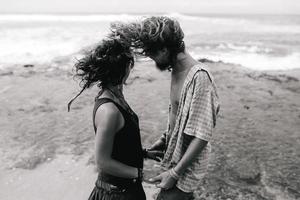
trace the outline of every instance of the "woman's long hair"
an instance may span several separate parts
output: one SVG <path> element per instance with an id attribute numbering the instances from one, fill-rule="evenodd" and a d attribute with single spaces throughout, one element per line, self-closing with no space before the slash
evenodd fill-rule
<path id="1" fill-rule="evenodd" d="M 72 103 L 84 90 L 91 87 L 96 84 L 100 87 L 106 87 L 109 85 L 117 85 L 121 84 L 126 74 L 127 68 L 134 65 L 134 57 L 132 51 L 128 42 L 119 38 L 113 37 L 109 37 L 101 42 L 98 46 L 88 53 L 76 63 L 74 67 L 76 72 L 74 77 L 80 79 L 80 85 L 82 89 L 68 104 L 68 112 Z"/>

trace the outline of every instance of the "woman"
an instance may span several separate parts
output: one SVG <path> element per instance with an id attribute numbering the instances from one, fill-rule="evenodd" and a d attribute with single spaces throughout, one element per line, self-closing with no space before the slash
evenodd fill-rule
<path id="1" fill-rule="evenodd" d="M 83 84 L 83 89 L 69 104 L 83 92 L 86 88 L 90 88 L 93 84 L 98 84 L 100 91 L 95 100 L 95 104 L 93 114 L 93 121 L 95 133 L 95 152 L 96 162 L 99 172 L 95 187 L 90 195 L 89 200 L 142 200 L 146 199 L 142 184 L 142 178 L 143 158 L 147 155 L 147 151 L 143 151 L 141 143 L 139 124 L 138 116 L 132 110 L 126 101 L 123 95 L 123 86 L 134 64 L 134 58 L 129 46 L 126 42 L 119 39 L 109 39 L 104 41 L 88 55 L 83 58 L 75 65 L 76 71 L 76 76 L 80 77 Z M 154 158 L 161 155 L 156 152 L 149 152 L 148 157 Z"/>

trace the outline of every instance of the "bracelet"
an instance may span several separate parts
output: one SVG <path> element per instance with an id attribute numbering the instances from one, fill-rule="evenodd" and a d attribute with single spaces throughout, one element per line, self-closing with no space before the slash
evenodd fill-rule
<path id="1" fill-rule="evenodd" d="M 143 169 L 142 168 L 138 168 L 138 179 L 141 183 L 143 179 Z"/>
<path id="2" fill-rule="evenodd" d="M 171 168 L 169 171 L 170 176 L 176 180 L 178 180 L 180 177 L 176 171 L 175 172 L 174 168 Z"/>

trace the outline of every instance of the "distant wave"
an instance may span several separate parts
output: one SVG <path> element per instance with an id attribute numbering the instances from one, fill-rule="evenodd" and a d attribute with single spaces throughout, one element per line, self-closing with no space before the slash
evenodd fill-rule
<path id="1" fill-rule="evenodd" d="M 244 44 L 238 44 L 227 42 L 221 42 L 223 43 L 215 44 L 206 44 L 200 45 L 195 48 L 198 50 L 204 50 L 223 51 L 235 51 L 253 53 L 259 53 L 270 54 L 274 53 L 275 50 L 271 48 L 262 46 L 257 44 L 248 44 L 242 43 Z"/>
<path id="2" fill-rule="evenodd" d="M 300 58 L 300 19 L 292 17 L 274 18 L 265 17 L 262 20 L 258 17 L 236 16 L 201 16 L 187 15 L 179 13 L 166 13 L 165 15 L 178 19 L 184 29 L 186 46 L 191 50 L 196 58 L 207 58 L 211 60 L 228 62 L 259 70 L 269 70 L 299 68 Z M 109 23 L 112 21 L 132 21 L 140 19 L 146 15 L 116 14 L 65 15 L 13 14 L 0 15 L 0 64 L 3 66 L 11 64 L 21 64 L 44 63 L 51 62 L 53 58 L 63 56 L 68 56 L 79 51 L 84 47 L 97 43 L 104 37 L 109 30 Z M 71 23 L 73 22 L 83 22 L 81 23 Z"/>
<path id="3" fill-rule="evenodd" d="M 285 70 L 299 68 L 300 58 L 300 53 L 293 53 L 286 56 L 280 56 L 282 57 L 274 56 L 269 56 L 253 53 L 231 53 L 227 52 L 219 53 L 201 53 L 201 54 L 194 52 L 190 53 L 197 59 L 206 58 L 213 61 L 217 62 L 221 61 L 226 63 L 230 63 L 244 66 L 245 67 L 256 70 Z"/>
<path id="4" fill-rule="evenodd" d="M 222 49 L 229 49 L 238 51 L 254 53 L 268 53 L 272 52 L 272 49 L 268 48 L 264 48 L 254 45 L 237 45 L 230 43 L 224 43 L 220 44 L 217 48 Z"/>

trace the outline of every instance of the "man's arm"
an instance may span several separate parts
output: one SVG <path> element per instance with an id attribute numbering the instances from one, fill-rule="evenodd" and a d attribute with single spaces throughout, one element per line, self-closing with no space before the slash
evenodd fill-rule
<path id="1" fill-rule="evenodd" d="M 186 151 L 181 159 L 178 163 L 173 169 L 178 176 L 179 176 L 185 172 L 185 171 L 191 164 L 200 154 L 204 148 L 207 144 L 207 141 L 191 136 L 188 137 L 193 137 Z M 156 186 L 163 189 L 169 189 L 173 187 L 176 184 L 177 180 L 172 174 L 171 170 L 164 172 L 158 176 L 155 177 L 149 180 L 149 181 L 153 183 L 157 182 L 160 183 Z"/>
<path id="2" fill-rule="evenodd" d="M 197 157 L 198 157 L 207 144 L 207 141 L 194 137 L 193 138 L 191 142 L 183 156 L 176 166 L 174 168 L 175 172 L 180 175 L 184 173 L 185 171 L 191 164 L 195 159 Z M 191 137 L 193 136 L 188 136 Z"/>

